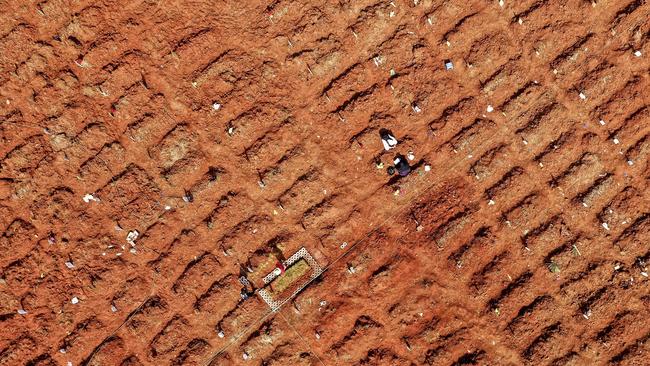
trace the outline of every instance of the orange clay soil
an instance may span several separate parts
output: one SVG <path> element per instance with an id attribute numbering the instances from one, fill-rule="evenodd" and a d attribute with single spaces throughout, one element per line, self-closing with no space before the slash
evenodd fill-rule
<path id="1" fill-rule="evenodd" d="M 531 0 L 517 1 L 369 0 L 75 1 L 3 1 L 0 36 L 0 365 L 554 365 L 647 364 L 650 354 L 650 289 L 646 266 L 650 259 L 650 21 L 650 5 L 644 0 Z M 244 272 L 257 287 L 279 257 L 288 257 L 304 246 L 325 271 L 298 293 L 273 314 L 259 295 L 242 301 L 238 277 Z M 413 153 L 413 173 L 402 179 L 385 174 L 394 155 Z M 393 151 L 383 151 L 379 129 L 388 128 L 400 142 Z M 137 230 L 138 237 L 129 244 L 126 235 Z"/>

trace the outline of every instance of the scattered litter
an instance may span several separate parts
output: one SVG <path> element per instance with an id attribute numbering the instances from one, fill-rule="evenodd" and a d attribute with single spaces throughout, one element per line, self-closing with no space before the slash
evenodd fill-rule
<path id="1" fill-rule="evenodd" d="M 615 145 L 620 143 L 620 142 L 616 137 L 615 139 L 614 137 L 613 142 Z"/>
<path id="2" fill-rule="evenodd" d="M 603 222 L 602 225 L 602 226 L 605 230 L 609 231 L 610 229 L 607 223 Z"/>
<path id="3" fill-rule="evenodd" d="M 590 309 L 588 310 L 584 313 L 582 314 L 584 318 L 588 320 L 592 314 L 591 310 Z"/>
<path id="4" fill-rule="evenodd" d="M 137 252 L 135 248 L 131 248 L 129 251 L 131 252 L 129 253 L 136 254 L 136 252 Z"/>
<path id="5" fill-rule="evenodd" d="M 67 364 L 65 365 L 69 366 L 73 366 L 73 363 L 71 361 L 67 361 Z"/>
<path id="6" fill-rule="evenodd" d="M 347 242 L 343 242 L 340 246 L 340 249 L 344 249 L 348 244 Z"/>
<path id="7" fill-rule="evenodd" d="M 494 111 L 494 108 L 490 105 L 488 105 L 486 109 L 488 113 L 490 113 Z"/>
<path id="8" fill-rule="evenodd" d="M 585 98 L 587 98 L 585 94 L 581 92 L 579 95 L 580 99 L 585 100 L 587 99 Z"/>
<path id="9" fill-rule="evenodd" d="M 167 205 L 163 208 L 166 210 L 170 210 L 171 208 L 171 206 Z"/>
<path id="10" fill-rule="evenodd" d="M 522 18 L 518 18 L 518 24 L 522 25 L 523 23 L 523 19 Z"/>
<path id="11" fill-rule="evenodd" d="M 398 196 L 400 193 L 400 189 L 396 189 L 394 192 L 394 196 Z"/>
<path id="12" fill-rule="evenodd" d="M 73 263 L 71 261 L 67 261 L 66 260 L 65 265 L 68 269 L 73 269 L 75 267 Z"/>
<path id="13" fill-rule="evenodd" d="M 415 113 L 419 113 L 421 112 L 421 108 L 418 105 L 414 104 L 413 103 L 412 108 Z"/>
<path id="14" fill-rule="evenodd" d="M 250 357 L 248 353 L 247 352 L 243 352 L 242 356 L 244 360 L 248 360 Z"/>
<path id="15" fill-rule="evenodd" d="M 499 0 L 499 2 L 498 2 L 500 7 L 503 7 L 504 5 L 504 1 L 503 0 Z"/>
<path id="16" fill-rule="evenodd" d="M 87 67 L 88 65 L 86 61 L 84 59 L 81 55 L 74 61 L 77 66 L 82 67 Z"/>
<path id="17" fill-rule="evenodd" d="M 599 122 L 599 124 L 604 126 L 605 125 L 605 121 L 601 119 Z"/>
<path id="18" fill-rule="evenodd" d="M 56 243 L 56 239 L 53 233 L 50 233 L 48 236 L 48 242 L 51 246 L 52 245 Z"/>
<path id="19" fill-rule="evenodd" d="M 414 160 L 415 158 L 414 153 L 410 151 L 409 151 L 407 155 L 407 158 L 410 160 Z"/>
<path id="20" fill-rule="evenodd" d="M 323 307 L 327 305 L 327 302 L 325 300 L 321 300 L 319 304 L 322 308 Z"/>
<path id="21" fill-rule="evenodd" d="M 395 16 L 395 12 L 393 11 L 392 10 L 389 14 L 390 19 L 391 18 Z"/>
<path id="22" fill-rule="evenodd" d="M 223 330 L 220 330 L 217 335 L 218 335 L 219 338 L 224 338 L 225 336 L 225 334 Z"/>
<path id="23" fill-rule="evenodd" d="M 320 339 L 321 337 L 319 332 L 315 332 L 315 337 L 316 339 Z"/>
<path id="24" fill-rule="evenodd" d="M 446 41 L 446 44 L 449 48 L 451 45 L 450 41 Z"/>
<path id="25" fill-rule="evenodd" d="M 634 52 L 634 54 L 636 57 L 640 57 L 642 56 L 642 52 L 639 50 L 638 50 Z"/>
<path id="26" fill-rule="evenodd" d="M 215 101 L 212 105 L 213 110 L 217 111 L 220 110 L 220 109 L 222 105 L 216 102 Z"/>
<path id="27" fill-rule="evenodd" d="M 234 127 L 229 127 L 227 131 L 228 135 L 232 136 L 234 133 Z"/>
<path id="28" fill-rule="evenodd" d="M 560 269 L 559 265 L 555 262 L 550 262 L 548 266 L 549 271 L 553 273 L 560 273 Z"/>
<path id="29" fill-rule="evenodd" d="M 431 166 L 427 164 L 427 165 L 424 166 L 424 170 L 427 172 L 429 172 L 431 170 Z"/>
<path id="30" fill-rule="evenodd" d="M 28 312 L 23 309 L 18 309 L 18 314 L 22 315 L 26 315 Z"/>
<path id="31" fill-rule="evenodd" d="M 92 194 L 87 194 L 83 197 L 83 201 L 87 203 L 89 203 L 91 201 L 99 202 L 99 199 L 95 198 Z"/>
<path id="32" fill-rule="evenodd" d="M 191 192 L 187 191 L 186 190 L 182 198 L 184 202 L 189 203 L 193 202 L 193 196 Z"/>
<path id="33" fill-rule="evenodd" d="M 373 61 L 376 67 L 380 67 L 384 60 L 382 56 L 375 56 L 374 58 L 373 56 Z"/>
<path id="34" fill-rule="evenodd" d="M 60 351 L 59 352 L 63 354 L 67 353 L 66 352 L 66 349 L 62 348 L 58 350 Z"/>
<path id="35" fill-rule="evenodd" d="M 525 145 L 528 145 L 528 141 L 524 139 L 522 139 L 522 143 Z"/>
<path id="36" fill-rule="evenodd" d="M 115 305 L 111 304 L 111 312 L 117 312 L 118 310 Z"/>
<path id="37" fill-rule="evenodd" d="M 488 205 L 494 205 L 495 203 L 495 201 L 491 200 L 489 200 Z"/>
<path id="38" fill-rule="evenodd" d="M 446 70 L 453 70 L 453 62 L 450 60 L 445 60 L 444 65 Z"/>
<path id="39" fill-rule="evenodd" d="M 648 273 L 644 271 L 640 273 L 642 274 L 641 275 L 647 278 L 648 277 Z"/>
<path id="40" fill-rule="evenodd" d="M 628 160 L 627 163 L 630 167 L 631 166 L 635 163 L 631 160 Z"/>
<path id="41" fill-rule="evenodd" d="M 136 245 L 135 244 L 135 241 L 138 237 L 139 236 L 139 232 L 137 230 L 133 230 L 129 232 L 126 238 L 127 243 L 128 243 L 132 246 Z"/>
<path id="42" fill-rule="evenodd" d="M 616 263 L 614 267 L 614 270 L 617 271 L 621 268 L 621 267 L 620 263 Z"/>
<path id="43" fill-rule="evenodd" d="M 71 299 L 71 303 L 73 304 L 77 304 L 79 301 L 80 300 L 76 297 L 74 297 Z"/>

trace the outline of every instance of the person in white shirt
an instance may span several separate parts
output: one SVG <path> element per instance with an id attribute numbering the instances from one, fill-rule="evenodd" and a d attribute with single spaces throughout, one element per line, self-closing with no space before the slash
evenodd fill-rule
<path id="1" fill-rule="evenodd" d="M 396 138 L 386 129 L 381 129 L 380 132 L 380 136 L 385 150 L 387 151 L 394 148 L 397 144 L 398 142 Z"/>

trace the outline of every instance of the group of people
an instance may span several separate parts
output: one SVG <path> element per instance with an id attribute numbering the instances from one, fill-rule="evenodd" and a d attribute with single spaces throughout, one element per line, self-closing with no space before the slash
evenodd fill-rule
<path id="1" fill-rule="evenodd" d="M 393 159 L 394 166 L 388 167 L 387 171 L 389 175 L 393 175 L 396 171 L 401 177 L 407 176 L 411 172 L 411 168 L 406 157 L 401 154 L 397 154 Z M 381 140 L 385 150 L 388 151 L 396 147 L 398 143 L 397 139 L 396 139 L 388 129 L 382 129 L 379 131 Z"/>

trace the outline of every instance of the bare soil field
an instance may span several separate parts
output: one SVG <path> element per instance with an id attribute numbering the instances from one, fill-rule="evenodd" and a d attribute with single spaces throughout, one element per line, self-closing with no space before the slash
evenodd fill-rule
<path id="1" fill-rule="evenodd" d="M 241 0 L 201 1 L 144 0 L 4 1 L 0 21 L 0 365 L 606 365 L 650 365 L 650 289 L 647 266 L 650 258 L 650 6 L 646 0 L 392 0 Z M 387 170 L 396 154 L 411 155 L 412 172 L 407 177 L 389 176 Z M 389 129 L 400 142 L 394 150 L 385 151 L 378 135 L 381 128 Z M 274 280 L 268 277 L 282 256 L 295 265 Z M 246 276 L 256 293 L 243 300 L 241 276 Z"/>

